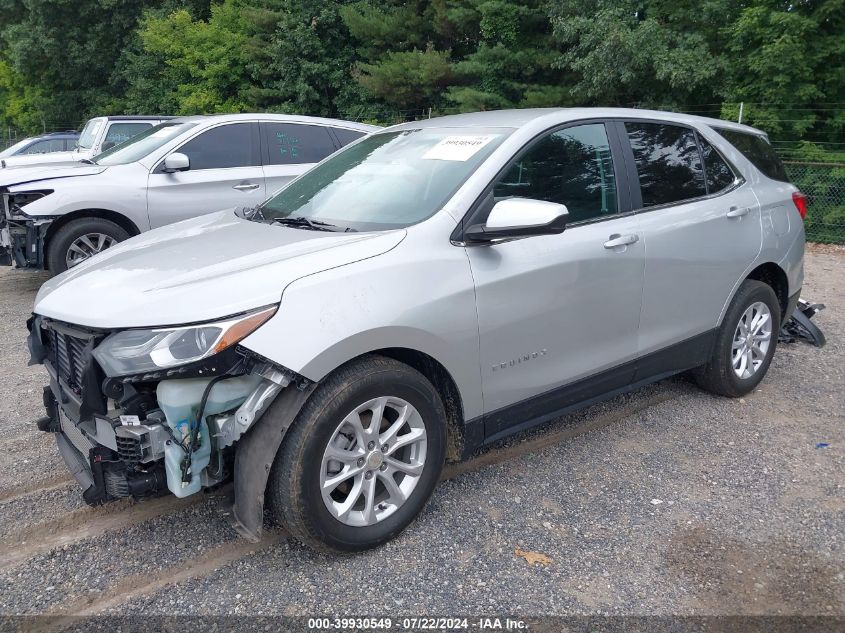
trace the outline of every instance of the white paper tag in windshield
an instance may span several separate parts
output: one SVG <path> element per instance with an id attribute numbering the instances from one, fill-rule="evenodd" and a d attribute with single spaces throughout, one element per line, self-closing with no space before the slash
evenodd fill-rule
<path id="1" fill-rule="evenodd" d="M 434 160 L 461 161 L 466 161 L 474 155 L 494 139 L 498 135 L 454 135 L 445 137 L 423 155 L 421 159 Z"/>

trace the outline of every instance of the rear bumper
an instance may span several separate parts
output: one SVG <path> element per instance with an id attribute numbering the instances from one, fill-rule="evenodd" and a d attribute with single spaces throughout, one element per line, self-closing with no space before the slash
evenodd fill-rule
<path id="1" fill-rule="evenodd" d="M 790 318 L 797 307 L 801 292 L 801 288 L 787 299 L 787 307 L 785 313 L 781 317 L 781 328 L 785 325 Z"/>

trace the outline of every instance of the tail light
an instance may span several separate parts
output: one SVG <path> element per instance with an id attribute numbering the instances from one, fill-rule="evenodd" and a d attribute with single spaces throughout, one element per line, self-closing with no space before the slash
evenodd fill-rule
<path id="1" fill-rule="evenodd" d="M 795 206 L 799 213 L 802 220 L 806 217 L 808 205 L 808 200 L 806 195 L 797 191 L 792 193 L 792 199 Z"/>

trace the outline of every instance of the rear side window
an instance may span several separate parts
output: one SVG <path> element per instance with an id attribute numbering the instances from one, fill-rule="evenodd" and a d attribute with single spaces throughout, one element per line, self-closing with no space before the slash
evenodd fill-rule
<path id="1" fill-rule="evenodd" d="M 769 178 L 780 181 L 790 182 L 783 164 L 773 148 L 764 137 L 760 135 L 722 128 L 713 128 L 728 141 L 759 170 Z"/>
<path id="2" fill-rule="evenodd" d="M 274 165 L 301 164 L 318 163 L 337 150 L 327 128 L 321 126 L 268 122 L 263 122 L 262 126 L 265 145 L 265 164 Z"/>
<path id="3" fill-rule="evenodd" d="M 709 194 L 717 193 L 731 186 L 735 180 L 735 176 L 730 167 L 714 147 L 703 138 L 699 136 L 699 141 L 704 162 L 707 190 Z"/>
<path id="4" fill-rule="evenodd" d="M 24 150 L 21 154 L 32 154 L 47 153 L 59 151 L 63 151 L 64 147 L 64 139 L 51 139 L 36 142 Z"/>
<path id="5" fill-rule="evenodd" d="M 239 123 L 219 126 L 202 133 L 182 146 L 178 151 L 188 156 L 191 171 L 202 169 L 215 169 L 253 166 L 252 123 Z"/>
<path id="6" fill-rule="evenodd" d="M 640 185 L 643 207 L 674 203 L 703 196 L 707 194 L 701 158 L 694 133 L 691 129 L 670 124 L 652 123 L 626 122 L 625 126 L 635 159 Z"/>
<path id="7" fill-rule="evenodd" d="M 358 139 L 365 135 L 365 132 L 340 128 L 332 128 L 342 147 Z"/>

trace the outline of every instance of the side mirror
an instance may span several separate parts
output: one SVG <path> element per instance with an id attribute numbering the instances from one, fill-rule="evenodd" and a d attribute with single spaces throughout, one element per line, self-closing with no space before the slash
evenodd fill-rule
<path id="1" fill-rule="evenodd" d="M 563 233 L 568 217 L 568 211 L 565 205 L 526 198 L 508 198 L 495 204 L 488 217 L 486 223 L 471 226 L 465 232 L 466 243 L 475 244 L 487 244 L 501 240 Z"/>
<path id="2" fill-rule="evenodd" d="M 102 144 L 101 149 L 101 151 L 105 151 L 115 146 L 117 144 L 113 141 L 106 141 Z"/>
<path id="3" fill-rule="evenodd" d="M 171 173 L 181 171 L 186 171 L 190 169 L 190 160 L 185 154 L 174 152 L 167 156 L 164 161 L 164 167 L 163 171 L 166 173 Z"/>

